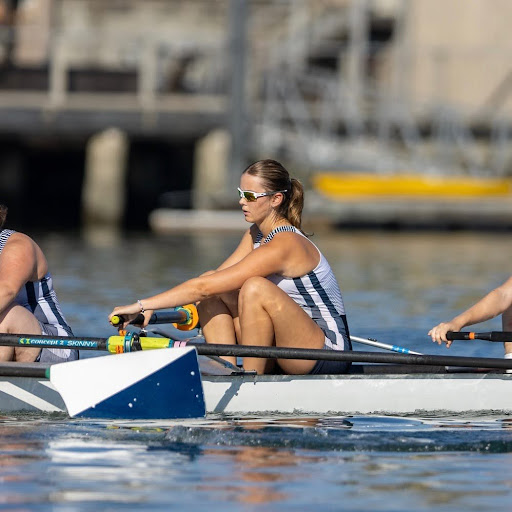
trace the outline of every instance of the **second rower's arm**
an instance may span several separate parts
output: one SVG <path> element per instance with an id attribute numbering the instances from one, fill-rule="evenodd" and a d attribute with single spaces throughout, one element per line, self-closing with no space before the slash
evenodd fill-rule
<path id="1" fill-rule="evenodd" d="M 258 276 L 265 277 L 271 274 L 282 272 L 286 261 L 293 252 L 293 244 L 278 242 L 275 238 L 272 242 L 253 250 L 238 262 L 215 272 L 202 275 L 184 282 L 164 292 L 148 298 L 140 299 L 145 310 L 155 310 L 170 308 L 203 300 L 209 297 L 241 288 L 248 278 Z M 134 316 L 140 312 L 140 304 L 136 302 L 129 305 L 116 307 L 110 315 L 127 315 Z"/>
<path id="2" fill-rule="evenodd" d="M 460 328 L 485 321 L 500 315 L 512 305 L 512 276 L 504 283 L 490 292 L 472 307 L 456 317 L 461 324 Z"/>
<path id="3" fill-rule="evenodd" d="M 434 341 L 447 343 L 450 347 L 451 341 L 446 339 L 446 332 L 451 331 L 458 331 L 467 326 L 477 324 L 493 318 L 503 313 L 512 306 L 512 276 L 504 283 L 490 292 L 474 305 L 448 322 L 440 324 L 433 328 L 429 333 Z"/>

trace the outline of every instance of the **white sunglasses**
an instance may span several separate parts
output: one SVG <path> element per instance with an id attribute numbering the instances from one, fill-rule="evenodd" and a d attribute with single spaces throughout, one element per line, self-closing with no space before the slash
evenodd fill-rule
<path id="1" fill-rule="evenodd" d="M 245 199 L 249 202 L 253 202 L 255 201 L 260 197 L 268 196 L 273 195 L 277 193 L 283 193 L 287 192 L 287 190 L 283 190 L 270 192 L 266 192 L 258 193 L 256 192 L 243 190 L 238 187 L 237 189 L 239 194 L 240 199 L 244 198 Z"/>

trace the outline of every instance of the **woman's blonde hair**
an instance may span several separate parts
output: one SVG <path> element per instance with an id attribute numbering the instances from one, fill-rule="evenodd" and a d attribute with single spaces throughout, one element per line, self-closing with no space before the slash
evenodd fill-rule
<path id="1" fill-rule="evenodd" d="M 302 213 L 304 202 L 304 191 L 303 186 L 299 180 L 290 177 L 289 173 L 281 163 L 271 159 L 266 159 L 255 162 L 245 169 L 244 174 L 255 176 L 261 179 L 264 187 L 268 192 L 276 191 L 284 191 L 284 199 L 278 208 L 277 213 L 288 220 L 294 226 L 302 231 L 301 227 L 302 219 Z"/>

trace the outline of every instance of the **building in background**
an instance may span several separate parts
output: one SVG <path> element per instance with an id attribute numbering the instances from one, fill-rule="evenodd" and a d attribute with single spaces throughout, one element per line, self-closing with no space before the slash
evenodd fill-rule
<path id="1" fill-rule="evenodd" d="M 59 166 L 87 162 L 88 146 L 94 135 L 114 127 L 125 135 L 128 145 L 127 171 L 134 197 L 144 189 L 144 199 L 137 198 L 143 212 L 155 205 L 163 190 L 171 192 L 164 196 L 171 206 L 226 207 L 237 202 L 229 195 L 241 167 L 232 164 L 234 155 L 247 161 L 270 155 L 290 163 L 307 181 L 317 170 L 360 171 L 382 174 L 405 172 L 422 175 L 470 175 L 496 178 L 511 175 L 510 123 L 511 107 L 509 57 L 512 41 L 507 25 L 512 5 L 503 0 L 463 0 L 217 0 L 0 0 L 1 53 L 4 65 L 0 68 L 0 186 L 18 190 L 31 179 L 13 177 L 32 163 L 26 154 L 62 149 L 70 157 Z M 83 181 L 85 163 L 75 172 L 79 182 Z M 148 169 L 154 186 L 147 188 Z M 195 182 L 196 194 L 189 193 Z"/>

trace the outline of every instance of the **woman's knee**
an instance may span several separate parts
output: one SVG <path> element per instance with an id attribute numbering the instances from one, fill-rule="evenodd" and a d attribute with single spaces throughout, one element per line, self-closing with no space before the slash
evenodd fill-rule
<path id="1" fill-rule="evenodd" d="M 30 311 L 19 305 L 14 304 L 4 310 L 0 316 L 0 332 L 9 333 L 16 333 L 39 334 L 41 333 L 41 327 L 37 319 Z"/>
<path id="2" fill-rule="evenodd" d="M 245 281 L 240 290 L 240 296 L 253 296 L 261 293 L 265 291 L 269 284 L 276 286 L 264 277 L 257 276 L 249 278 Z"/>
<path id="3" fill-rule="evenodd" d="M 17 316 L 16 311 L 19 306 L 13 305 L 9 305 L 0 315 L 0 332 L 9 333 L 15 332 L 12 330 L 16 323 L 16 318 Z"/>
<path id="4" fill-rule="evenodd" d="M 240 312 L 243 308 L 245 303 L 253 305 L 272 305 L 278 302 L 278 297 L 280 290 L 277 286 L 266 278 L 257 276 L 259 277 L 250 277 L 243 285 L 240 291 L 238 303 Z"/>

